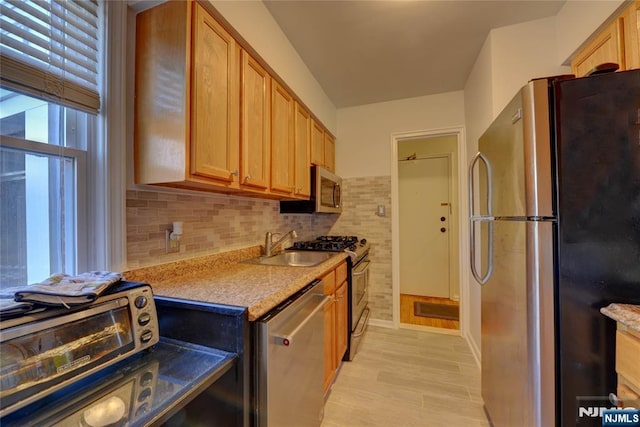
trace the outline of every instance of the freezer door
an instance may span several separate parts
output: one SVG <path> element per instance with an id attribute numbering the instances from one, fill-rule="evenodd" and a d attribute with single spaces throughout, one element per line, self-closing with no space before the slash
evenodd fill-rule
<path id="1" fill-rule="evenodd" d="M 551 145 L 549 115 L 548 80 L 536 80 L 523 87 L 505 108 L 479 140 L 479 151 L 487 160 L 490 167 L 493 198 L 493 206 L 486 206 L 488 182 L 484 179 L 489 173 L 483 161 L 478 166 L 480 205 L 476 211 L 480 215 L 491 215 L 496 217 L 527 218 L 549 218 L 553 216 Z"/>
<path id="2" fill-rule="evenodd" d="M 530 426 L 542 427 L 555 425 L 555 400 L 553 312 L 553 257 L 551 250 L 553 222 L 505 221 L 495 221 L 493 228 L 494 254 L 493 273 L 482 290 L 482 376 L 482 394 L 487 412 L 495 427 Z M 482 243 L 488 240 L 488 224 L 482 223 Z"/>

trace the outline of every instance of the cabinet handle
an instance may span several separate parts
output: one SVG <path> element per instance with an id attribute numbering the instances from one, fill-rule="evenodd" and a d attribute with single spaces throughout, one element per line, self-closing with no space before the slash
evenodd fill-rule
<path id="1" fill-rule="evenodd" d="M 231 171 L 230 175 L 233 176 L 237 177 L 239 174 L 238 170 L 236 170 L 232 172 Z"/>
<path id="2" fill-rule="evenodd" d="M 247 182 L 252 178 L 250 174 L 249 174 L 245 176 L 245 182 Z"/>

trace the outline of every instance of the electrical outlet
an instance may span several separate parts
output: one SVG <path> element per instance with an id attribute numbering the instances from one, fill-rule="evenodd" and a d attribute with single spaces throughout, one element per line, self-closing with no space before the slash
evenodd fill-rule
<path id="1" fill-rule="evenodd" d="M 176 253 L 180 252 L 180 240 L 176 239 L 172 239 L 171 236 L 172 230 L 167 229 L 166 231 L 165 246 L 165 253 L 167 254 L 172 253 Z"/>

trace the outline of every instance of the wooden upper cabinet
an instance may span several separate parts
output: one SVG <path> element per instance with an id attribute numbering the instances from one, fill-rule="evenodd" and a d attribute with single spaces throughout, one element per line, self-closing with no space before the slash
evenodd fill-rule
<path id="1" fill-rule="evenodd" d="M 310 162 L 315 165 L 324 166 L 324 131 L 321 125 L 312 119 L 311 136 L 311 149 Z"/>
<path id="2" fill-rule="evenodd" d="M 294 125 L 295 129 L 294 142 L 295 140 L 294 159 L 294 195 L 301 198 L 308 198 L 310 195 L 310 155 L 311 133 L 311 118 L 309 112 L 296 102 L 295 105 L 295 121 Z"/>
<path id="3" fill-rule="evenodd" d="M 293 98 L 285 88 L 275 81 L 272 81 L 271 102 L 271 192 L 286 195 L 292 195 L 294 188 L 294 106 L 295 102 Z"/>
<path id="4" fill-rule="evenodd" d="M 640 68 L 640 30 L 639 26 L 640 0 L 636 0 L 626 8 L 603 30 L 594 36 L 590 41 L 573 59 L 571 63 L 572 73 L 579 77 L 583 76 L 596 67 L 604 63 L 616 63 L 619 67 L 618 71 Z"/>
<path id="5" fill-rule="evenodd" d="M 572 60 L 572 73 L 579 77 L 585 75 L 595 67 L 604 63 L 615 63 L 619 65 L 620 69 L 624 69 L 623 35 L 621 26 L 619 21 L 615 20 L 600 33 Z"/>
<path id="6" fill-rule="evenodd" d="M 312 121 L 311 152 L 311 157 L 310 162 L 315 165 L 323 167 L 331 172 L 335 172 L 335 139 L 318 124 L 314 121 Z"/>
<path id="7" fill-rule="evenodd" d="M 191 174 L 233 183 L 237 186 L 238 167 L 239 163 L 238 152 L 238 84 L 235 40 L 198 4 L 194 3 L 195 13 L 192 73 L 192 133 Z"/>
<path id="8" fill-rule="evenodd" d="M 240 193 L 278 199 L 308 199 L 310 194 L 310 169 L 312 148 L 320 153 L 323 165 L 327 164 L 327 138 L 322 126 L 314 122 L 312 116 L 269 68 L 250 47 L 241 44 L 216 20 L 205 2 L 189 0 L 163 2 L 136 15 L 136 46 L 134 142 L 134 174 L 136 184 L 151 184 L 217 192 Z"/>
<path id="9" fill-rule="evenodd" d="M 241 132 L 241 151 L 240 155 L 241 161 L 240 178 L 241 186 L 264 190 L 269 189 L 270 171 L 270 154 L 271 138 L 270 127 L 271 105 L 271 78 L 267 71 L 254 59 L 246 51 L 241 52 L 241 121 L 242 125 Z"/>
<path id="10" fill-rule="evenodd" d="M 136 183 L 155 184 L 218 191 L 234 191 L 239 187 L 237 178 L 239 137 L 238 76 L 235 41 L 199 4 L 192 2 L 167 2 L 137 14 L 136 50 L 134 150 Z"/>
<path id="11" fill-rule="evenodd" d="M 335 173 L 335 140 L 330 134 L 326 133 L 324 135 L 324 148 L 325 168 L 330 171 Z"/>
<path id="12" fill-rule="evenodd" d="M 624 39 L 625 53 L 626 69 L 636 69 L 640 68 L 640 0 L 636 0 L 624 10 L 622 17 L 623 21 Z"/>

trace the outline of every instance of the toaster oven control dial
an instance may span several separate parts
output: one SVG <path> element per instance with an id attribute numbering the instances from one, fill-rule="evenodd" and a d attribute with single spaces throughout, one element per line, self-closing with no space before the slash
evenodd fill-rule
<path id="1" fill-rule="evenodd" d="M 147 304 L 147 297 L 142 295 L 137 297 L 136 296 L 134 303 L 136 307 L 140 309 L 144 308 Z"/>
<path id="2" fill-rule="evenodd" d="M 150 342 L 153 336 L 153 335 L 152 331 L 148 330 L 144 330 L 146 331 L 143 331 L 140 337 L 141 342 L 144 343 Z"/>
<path id="3" fill-rule="evenodd" d="M 151 316 L 150 314 L 145 312 L 145 313 L 140 314 L 138 317 L 138 324 L 142 326 L 144 326 L 148 324 L 151 320 Z"/>

